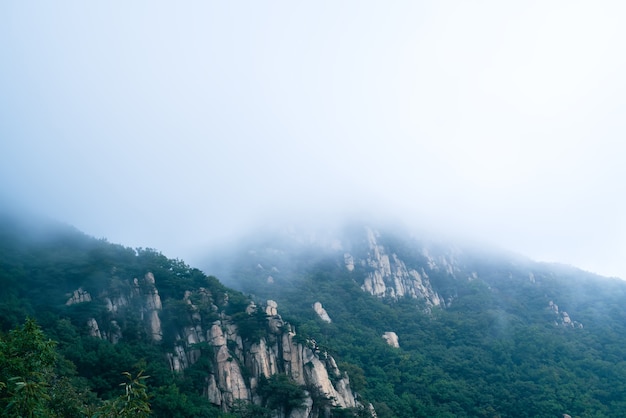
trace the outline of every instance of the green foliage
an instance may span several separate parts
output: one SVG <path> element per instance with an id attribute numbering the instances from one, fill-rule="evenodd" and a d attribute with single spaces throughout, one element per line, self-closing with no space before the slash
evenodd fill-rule
<path id="1" fill-rule="evenodd" d="M 218 417 L 222 415 L 216 408 L 211 405 L 207 399 L 199 396 L 193 396 L 183 392 L 174 384 L 170 384 L 172 385 L 159 387 L 154 390 L 154 395 L 151 399 L 152 408 L 156 416 L 171 418 L 203 418 Z"/>
<path id="2" fill-rule="evenodd" d="M 57 354 L 55 342 L 46 338 L 41 329 L 33 319 L 28 318 L 24 324 L 10 331 L 8 335 L 0 339 L 0 410 L 4 411 L 3 416 L 14 417 L 26 416 L 31 417 L 75 416 L 81 414 L 89 397 L 80 394 L 78 389 L 70 382 L 70 378 L 66 376 L 59 376 L 58 372 L 64 364 L 64 359 Z"/>
<path id="3" fill-rule="evenodd" d="M 48 403 L 50 399 L 48 391 L 57 355 L 54 342 L 45 338 L 43 333 L 34 320 L 29 318 L 24 325 L 11 331 L 6 338 L 0 340 L 0 380 L 3 384 L 0 394 L 0 408 L 5 411 L 8 416 L 41 416 L 49 413 Z"/>
<path id="4" fill-rule="evenodd" d="M 241 400 L 236 400 L 231 411 L 233 416 L 237 418 L 271 418 L 271 411 L 267 408 L 248 402 Z"/>
<path id="5" fill-rule="evenodd" d="M 249 314 L 245 312 L 238 312 L 232 315 L 232 320 L 238 327 L 239 333 L 244 340 L 248 340 L 252 342 L 258 342 L 260 338 L 266 335 L 267 325 L 267 314 L 261 309 L 255 309 L 257 310 Z"/>
<path id="6" fill-rule="evenodd" d="M 112 414 L 120 414 L 114 407 L 120 404 L 118 389 L 120 373 L 129 372 L 134 376 L 141 369 L 152 377 L 145 383 L 147 393 L 158 393 L 161 397 L 153 403 L 152 412 L 154 416 L 165 417 L 175 416 L 171 406 L 176 404 L 178 416 L 195 417 L 217 417 L 222 413 L 202 396 L 207 370 L 211 369 L 212 353 L 201 348 L 201 359 L 184 373 L 171 373 L 165 352 L 174 346 L 176 333 L 191 320 L 191 307 L 182 299 L 186 290 L 193 290 L 191 298 L 206 325 L 218 318 L 215 304 L 222 309 L 227 299 L 227 289 L 213 277 L 208 277 L 179 260 L 169 259 L 153 249 L 131 249 L 88 237 L 73 229 L 50 222 L 10 220 L 0 217 L 0 326 L 0 416 L 27 416 L 29 411 L 38 416 L 93 416 L 104 399 Z M 162 344 L 155 344 L 146 333 L 146 324 L 137 313 L 143 308 L 127 296 L 137 291 L 133 280 L 137 278 L 141 290 L 148 286 L 143 280 L 148 271 L 157 276 L 157 285 L 164 309 L 160 314 L 165 336 Z M 123 337 L 115 344 L 89 336 L 88 318 L 96 318 L 102 332 L 112 334 L 118 325 Z M 130 305 L 121 305 L 115 314 L 108 311 L 106 305 L 96 296 L 105 293 L 109 298 L 126 297 Z M 92 302 L 65 305 L 71 293 L 81 287 L 95 298 Z M 17 328 L 29 316 L 35 317 L 48 335 L 59 343 L 53 343 L 30 321 Z M 12 337 L 20 333 L 33 334 L 31 339 Z M 51 363 L 49 367 L 39 367 L 34 360 Z M 29 353 L 37 351 L 38 357 L 27 354 L 16 356 L 11 352 Z M 26 342 L 36 346 L 28 352 Z M 38 370 L 28 374 L 24 370 Z M 141 398 L 131 397 L 134 402 Z"/>
<path id="7" fill-rule="evenodd" d="M 304 344 L 312 337 L 339 361 L 339 368 L 349 374 L 352 388 L 357 390 L 363 403 L 372 402 L 379 417 L 560 416 L 565 413 L 572 416 L 617 417 L 626 415 L 626 403 L 622 400 L 626 385 L 626 304 L 626 283 L 597 277 L 574 269 L 535 263 L 514 257 L 475 252 L 455 256 L 458 270 L 451 274 L 444 269 L 431 268 L 419 245 L 412 245 L 404 238 L 381 237 L 388 254 L 396 254 L 407 266 L 421 272 L 423 267 L 438 294 L 453 301 L 447 308 L 427 308 L 422 301 L 408 298 L 391 301 L 370 296 L 360 289 L 369 266 L 356 263 L 353 272 L 346 271 L 342 253 L 328 253 L 318 248 L 271 240 L 245 249 L 239 257 L 231 256 L 229 283 L 261 300 L 272 299 L 278 302 L 282 316 L 294 325 L 298 334 L 293 340 Z M 583 329 L 555 325 L 555 314 L 547 306 L 551 299 L 584 325 Z M 355 257 L 370 250 L 367 241 L 349 238 L 342 242 Z M 334 322 L 326 324 L 316 316 L 310 306 L 321 301 Z M 384 331 L 395 331 L 400 337 L 400 348 L 389 347 L 380 337 Z M 447 249 L 430 245 L 431 255 L 436 261 Z M 367 411 L 332 411 L 333 416 Z M 266 282 L 270 272 L 275 283 Z"/>
<path id="8" fill-rule="evenodd" d="M 264 405 L 271 410 L 282 410 L 287 417 L 293 409 L 299 409 L 304 407 L 304 401 L 306 398 L 305 390 L 297 384 L 285 374 L 276 374 L 267 379 L 263 376 L 259 379 L 258 394 L 262 397 Z"/>
<path id="9" fill-rule="evenodd" d="M 426 271 L 438 294 L 453 301 L 444 309 L 428 309 L 419 299 L 382 300 L 364 293 L 359 286 L 370 267 L 356 263 L 354 271 L 348 273 L 339 254 L 297 246 L 257 252 L 258 259 L 251 260 L 249 252 L 239 262 L 233 276 L 259 299 L 277 299 L 282 316 L 293 323 L 298 333 L 294 340 L 305 345 L 310 337 L 337 359 L 364 403 L 372 402 L 379 417 L 558 416 L 620 417 L 626 413 L 626 322 L 626 283 L 602 279 L 568 268 L 542 265 L 521 260 L 471 254 L 458 260 L 455 274 L 430 268 L 424 255 L 401 238 L 384 240 L 388 252 L 397 254 L 409 267 Z M 196 345 L 200 359 L 183 373 L 171 373 L 165 353 L 174 346 L 180 324 L 196 324 L 198 312 L 205 327 L 224 313 L 232 316 L 247 344 L 264 337 L 268 319 L 261 308 L 251 315 L 244 312 L 251 299 L 178 260 L 171 260 L 152 249 L 131 249 L 90 238 L 74 230 L 46 225 L 43 233 L 0 219 L 0 332 L 0 374 L 0 416 L 111 416 L 152 414 L 159 417 L 216 417 L 224 415 L 201 395 L 212 367 L 213 350 L 206 344 Z M 162 344 L 154 344 L 145 333 L 145 322 L 119 311 L 116 318 L 123 332 L 121 341 L 115 344 L 88 336 L 86 318 L 96 318 L 103 332 L 110 332 L 112 316 L 99 301 L 65 306 L 69 293 L 81 286 L 95 296 L 106 290 L 112 296 L 128 294 L 149 270 L 154 273 L 163 303 L 162 322 L 165 335 Z M 263 406 L 238 402 L 230 415 L 265 417 L 278 410 L 287 413 L 302 406 L 305 390 L 281 373 L 258 383 Z M 367 416 L 367 409 L 335 409 L 328 398 L 309 387 L 315 406 L 330 416 Z M 586 327 L 582 329 L 554 325 L 555 313 L 546 307 L 551 299 Z M 313 312 L 310 305 L 321 300 L 334 322 L 324 323 Z M 391 329 L 399 335 L 401 348 L 390 348 L 380 336 Z M 367 250 L 367 241 L 358 241 L 349 251 Z M 128 380 L 119 396 L 119 375 L 125 373 Z M 142 369 L 152 377 L 146 381 L 136 374 Z M 182 299 L 188 289 L 193 307 Z M 270 272 L 275 283 L 266 282 Z"/>
<path id="10" fill-rule="evenodd" d="M 136 417 L 141 418 L 148 418 L 151 414 L 151 410 L 147 391 L 147 387 L 143 381 L 150 376 L 144 376 L 141 371 L 134 377 L 128 372 L 121 373 L 126 377 L 127 381 L 120 384 L 124 390 L 122 394 L 117 398 L 113 400 L 105 402 L 103 406 L 96 412 L 94 418 L 106 417 L 107 418 L 111 417 L 130 418 Z"/>

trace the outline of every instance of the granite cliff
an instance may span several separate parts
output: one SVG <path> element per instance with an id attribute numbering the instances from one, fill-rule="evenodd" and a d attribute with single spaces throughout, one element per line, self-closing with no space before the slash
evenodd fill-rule
<path id="1" fill-rule="evenodd" d="M 81 287 L 71 292 L 66 302 L 67 306 L 82 304 L 100 304 L 106 307 L 100 316 L 87 318 L 85 323 L 91 336 L 116 343 L 123 337 L 125 331 L 121 325 L 128 316 L 137 316 L 143 325 L 143 332 L 156 344 L 162 343 L 164 338 L 171 342 L 167 357 L 171 371 L 180 373 L 204 357 L 210 364 L 210 373 L 206 374 L 204 394 L 211 402 L 225 411 L 231 410 L 237 401 L 261 404 L 262 398 L 257 391 L 260 381 L 278 374 L 285 374 L 297 385 L 304 388 L 306 396 L 302 407 L 288 412 L 278 410 L 276 415 L 294 418 L 316 417 L 332 408 L 355 408 L 360 405 L 351 389 L 348 375 L 340 371 L 334 358 L 316 345 L 315 341 L 298 338 L 295 328 L 283 320 L 278 313 L 276 302 L 269 300 L 262 307 L 250 302 L 243 312 L 228 314 L 230 302 L 227 294 L 217 300 L 209 289 L 203 288 L 185 291 L 182 300 L 168 300 L 164 310 L 154 274 L 148 271 L 143 278 L 135 278 L 123 283 L 117 290 L 105 289 L 95 296 Z M 163 318 L 174 326 L 164 331 L 161 318 L 173 314 L 173 307 L 178 308 L 179 315 L 174 323 L 170 318 Z M 248 335 L 240 331 L 241 327 L 246 327 Z"/>

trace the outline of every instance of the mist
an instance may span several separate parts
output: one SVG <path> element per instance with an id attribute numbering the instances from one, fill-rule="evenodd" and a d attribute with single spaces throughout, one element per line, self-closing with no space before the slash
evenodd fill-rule
<path id="1" fill-rule="evenodd" d="M 235 239 L 260 225 L 280 221 L 325 223 L 363 215 L 400 220 L 408 225 L 474 239 L 524 254 L 538 260 L 571 264 L 596 273 L 626 278 L 626 168 L 623 163 L 626 101 L 626 55 L 621 40 L 626 38 L 626 6 L 620 2 L 527 2 L 520 4 L 453 2 L 320 2 L 305 4 L 277 1 L 261 4 L 186 2 L 183 6 L 162 2 L 110 2 L 106 4 L 6 2 L 0 5 L 0 191 L 1 204 L 36 211 L 71 224 L 89 234 L 129 246 L 157 248 L 170 257 L 193 258 L 204 248 Z"/>

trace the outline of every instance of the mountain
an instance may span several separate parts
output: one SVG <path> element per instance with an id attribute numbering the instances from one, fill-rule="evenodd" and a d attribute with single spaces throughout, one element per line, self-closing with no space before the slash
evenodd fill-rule
<path id="1" fill-rule="evenodd" d="M 356 223 L 333 228 L 281 228 L 250 236 L 238 246 L 208 253 L 202 269 L 218 278 L 150 249 L 133 249 L 90 237 L 69 226 L 32 217 L 1 214 L 0 225 L 0 406 L 5 416 L 22 416 L 35 410 L 39 416 L 147 416 L 147 407 L 155 417 L 330 417 L 353 416 L 410 417 L 622 417 L 626 412 L 626 282 L 590 274 L 569 266 L 538 263 L 520 256 L 425 238 L 401 228 Z"/>
<path id="2" fill-rule="evenodd" d="M 180 260 L 170 259 L 153 249 L 132 249 L 90 237 L 71 227 L 50 221 L 4 213 L 0 219 L 0 407 L 8 417 L 30 414 L 41 416 L 145 416 L 149 393 L 152 415 L 167 417 L 259 416 L 266 417 L 369 416 L 369 410 L 352 390 L 349 378 L 327 351 L 298 333 L 296 328 L 280 316 L 276 303 L 271 300 L 255 302 Z M 119 395 L 119 383 L 125 376 L 137 378 L 126 384 L 126 395 Z M 59 392 L 59 382 L 65 382 L 63 392 Z M 130 396 L 139 388 L 141 397 Z M 29 358 L 38 359 L 35 363 L 24 362 Z M 137 401 L 134 410 L 127 404 Z"/>
<path id="3" fill-rule="evenodd" d="M 283 317 L 296 326 L 298 332 L 332 354 L 349 374 L 352 386 L 366 402 L 372 403 L 379 417 L 479 416 L 492 417 L 617 417 L 626 415 L 626 282 L 602 277 L 568 266 L 535 262 L 521 256 L 470 245 L 455 245 L 410 234 L 406 229 L 355 223 L 338 228 L 312 229 L 294 227 L 271 229 L 245 239 L 240 245 L 207 255 L 203 268 L 219 276 L 223 282 L 261 301 L 271 297 L 280 306 Z"/>

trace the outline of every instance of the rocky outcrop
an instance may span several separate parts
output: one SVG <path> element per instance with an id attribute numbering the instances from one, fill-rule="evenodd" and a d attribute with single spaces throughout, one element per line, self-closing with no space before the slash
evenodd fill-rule
<path id="1" fill-rule="evenodd" d="M 158 313 L 162 308 L 161 300 L 157 289 L 155 285 L 155 280 L 154 275 L 149 271 L 144 278 L 143 294 L 144 300 L 144 310 L 142 310 L 142 315 L 145 311 L 145 318 L 148 322 L 151 336 L 154 341 L 161 341 L 162 337 L 163 337 L 160 318 Z"/>
<path id="2" fill-rule="evenodd" d="M 389 297 L 396 299 L 403 297 L 419 298 L 424 300 L 428 306 L 438 306 L 442 304 L 442 299 L 433 289 L 427 276 L 423 269 L 420 273 L 414 269 L 409 269 L 401 259 L 394 253 L 388 254 L 385 248 L 377 242 L 377 234 L 372 230 L 367 228 L 368 253 L 365 263 L 369 270 L 361 288 L 372 295 L 380 297 Z M 431 260 L 432 269 L 438 266 Z M 445 268 L 452 269 L 449 263 Z"/>
<path id="3" fill-rule="evenodd" d="M 271 300 L 267 300 L 266 309 L 266 314 L 271 317 L 279 315 L 278 314 L 277 309 L 278 305 L 275 301 Z"/>
<path id="4" fill-rule="evenodd" d="M 114 287 L 104 291 L 94 299 L 91 294 L 81 287 L 73 292 L 65 304 L 69 306 L 80 303 L 102 303 L 109 315 L 105 318 L 99 318 L 106 321 L 98 323 L 97 318 L 90 318 L 87 323 L 90 335 L 99 338 L 104 338 L 115 344 L 124 336 L 118 319 L 127 317 L 128 313 L 132 311 L 132 315 L 138 314 L 140 318 L 146 325 L 146 331 L 153 341 L 158 342 L 162 340 L 163 336 L 160 315 L 162 308 L 162 303 L 153 273 L 149 272 L 140 280 L 136 278 L 131 281 L 123 281 L 115 279 L 116 283 Z"/>
<path id="5" fill-rule="evenodd" d="M 393 347 L 398 348 L 400 347 L 398 337 L 396 333 L 391 331 L 387 331 L 389 332 L 385 332 L 382 336 L 382 338 L 386 340 L 387 344 L 388 344 Z"/>
<path id="6" fill-rule="evenodd" d="M 87 320 L 87 324 L 89 331 L 89 335 L 93 337 L 95 337 L 101 339 L 102 337 L 99 327 L 99 326 L 95 318 L 89 318 L 88 322 Z"/>
<path id="7" fill-rule="evenodd" d="M 321 320 L 328 323 L 331 323 L 332 321 L 326 310 L 325 310 L 320 302 L 315 302 L 312 307 Z"/>
<path id="8" fill-rule="evenodd" d="M 66 305 L 68 306 L 80 303 L 88 302 L 92 302 L 92 298 L 90 294 L 81 287 L 73 292 L 71 297 L 67 300 Z"/>
<path id="9" fill-rule="evenodd" d="M 348 271 L 352 272 L 354 269 L 354 260 L 353 256 L 349 253 L 345 253 L 344 256 L 344 262 L 346 267 Z"/>
<path id="10" fill-rule="evenodd" d="M 292 326 L 284 321 L 278 313 L 278 304 L 270 299 L 263 307 L 251 302 L 244 309 L 231 317 L 225 313 L 229 305 L 227 292 L 221 298 L 220 306 L 215 305 L 213 296 L 205 287 L 186 291 L 180 301 L 168 299 L 166 305 L 173 307 L 165 312 L 177 312 L 176 331 L 170 326 L 168 340 L 174 342 L 166 355 L 172 372 L 183 372 L 203 358 L 208 362 L 204 393 L 210 402 L 228 411 L 239 401 L 261 404 L 263 400 L 256 391 L 262 379 L 267 379 L 276 374 L 285 374 L 308 394 L 303 407 L 289 412 L 285 418 L 311 418 L 320 416 L 320 408 L 315 399 L 328 399 L 331 406 L 349 408 L 358 406 L 347 375 L 339 370 L 334 359 L 320 348 L 313 340 L 298 339 Z M 164 337 L 161 322 L 164 309 L 154 275 L 149 272 L 142 278 L 130 281 L 112 280 L 113 286 L 102 292 L 95 300 L 82 287 L 72 293 L 66 304 L 99 302 L 103 308 L 103 314 L 97 318 L 88 318 L 87 327 L 89 335 L 116 343 L 125 337 L 125 325 L 130 317 L 142 320 L 144 334 L 155 343 L 161 343 Z M 313 307 L 322 320 L 330 322 L 330 318 L 319 301 Z M 247 335 L 239 331 L 245 326 Z"/>
<path id="11" fill-rule="evenodd" d="M 583 328 L 583 324 L 577 321 L 572 320 L 570 316 L 567 312 L 563 311 L 559 311 L 559 306 L 551 300 L 548 304 L 548 309 L 554 313 L 555 316 L 554 325 L 575 328 Z"/>
<path id="12" fill-rule="evenodd" d="M 314 342 L 295 342 L 295 331 L 276 314 L 268 317 L 268 335 L 254 342 L 244 340 L 239 336 L 236 325 L 225 318 L 211 328 L 209 342 L 215 349 L 215 370 L 207 388 L 207 395 L 212 402 L 228 410 L 236 399 L 252 402 L 262 401 L 254 394 L 261 378 L 268 378 L 277 373 L 287 374 L 296 384 L 306 387 L 309 393 L 314 392 L 332 400 L 333 405 L 344 408 L 356 406 L 355 398 L 350 388 L 348 377 L 339 371 L 333 358 L 327 354 L 320 351 Z M 309 398 L 305 408 L 291 412 L 291 417 L 303 416 L 308 417 L 313 413 L 313 401 Z M 264 312 L 275 313 L 276 303 L 270 300 Z M 225 326 L 233 331 L 226 336 L 221 330 Z M 249 377 L 245 378 L 241 367 L 246 369 Z"/>

